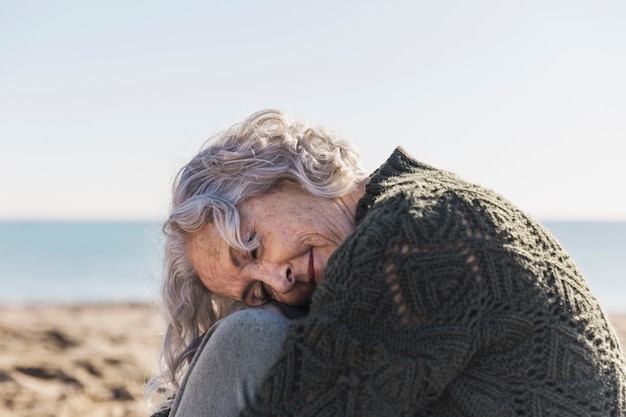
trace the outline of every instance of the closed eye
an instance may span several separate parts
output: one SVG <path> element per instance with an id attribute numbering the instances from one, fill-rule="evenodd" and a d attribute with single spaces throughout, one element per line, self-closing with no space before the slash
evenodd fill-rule
<path id="1" fill-rule="evenodd" d="M 259 242 L 254 242 L 256 238 L 256 234 L 255 232 L 251 232 L 250 236 L 247 242 L 247 244 L 255 244 L 255 247 L 249 251 L 249 256 L 255 261 L 258 257 L 258 252 Z"/>

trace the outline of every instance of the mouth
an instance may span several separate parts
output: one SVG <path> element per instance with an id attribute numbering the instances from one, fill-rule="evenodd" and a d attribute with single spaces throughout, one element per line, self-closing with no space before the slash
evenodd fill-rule
<path id="1" fill-rule="evenodd" d="M 309 283 L 315 283 L 315 277 L 314 264 L 313 249 L 311 248 L 309 259 L 308 271 L 309 279 Z"/>

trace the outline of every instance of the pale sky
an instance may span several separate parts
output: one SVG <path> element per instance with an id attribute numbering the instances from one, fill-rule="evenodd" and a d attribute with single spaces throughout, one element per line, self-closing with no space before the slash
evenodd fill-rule
<path id="1" fill-rule="evenodd" d="M 324 125 L 356 143 L 369 170 L 377 168 L 398 144 L 418 159 L 493 189 L 542 220 L 626 220 L 626 35 L 626 1 L 592 0 L 488 1 L 484 0 L 236 1 L 50 1 L 0 1 L 0 220 L 161 220 L 167 212 L 172 181 L 179 168 L 192 157 L 206 139 L 262 108 L 280 108 L 315 125 Z"/>

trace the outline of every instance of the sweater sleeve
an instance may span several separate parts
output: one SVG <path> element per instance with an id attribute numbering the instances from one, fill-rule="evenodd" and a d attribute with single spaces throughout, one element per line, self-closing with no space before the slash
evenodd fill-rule
<path id="1" fill-rule="evenodd" d="M 414 415 L 440 397 L 444 389 L 463 369 L 471 358 L 476 345 L 475 324 L 480 318 L 484 279 L 480 264 L 481 254 L 488 250 L 492 235 L 471 227 L 470 221 L 457 206 L 465 204 L 453 195 L 433 203 L 419 204 L 401 193 L 373 210 L 330 260 L 323 285 L 317 290 L 309 316 L 291 324 L 281 358 L 267 376 L 253 407 L 244 411 L 243 416 L 325 416 Z"/>

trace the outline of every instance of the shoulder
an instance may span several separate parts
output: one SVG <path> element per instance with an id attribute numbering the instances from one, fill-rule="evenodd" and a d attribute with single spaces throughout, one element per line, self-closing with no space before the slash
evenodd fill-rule
<path id="1" fill-rule="evenodd" d="M 435 215 L 440 209 L 443 214 L 449 213 L 451 206 L 462 205 L 464 210 L 472 210 L 473 207 L 480 206 L 480 212 L 484 215 L 489 215 L 492 208 L 498 207 L 502 210 L 510 210 L 514 208 L 492 191 L 481 186 L 467 181 L 452 172 L 436 168 L 418 161 L 410 156 L 402 148 L 397 148 L 384 164 L 370 176 L 370 181 L 367 186 L 365 195 L 360 202 L 357 212 L 357 223 L 360 225 L 366 217 L 387 217 L 413 215 L 419 217 L 422 211 Z"/>
<path id="2" fill-rule="evenodd" d="M 452 173 L 440 170 L 433 169 L 411 171 L 388 177 L 385 181 L 385 191 L 379 194 L 358 226 L 368 230 L 381 228 L 393 233 L 401 226 L 403 230 L 410 228 L 417 232 L 424 229 L 424 233 L 430 236 L 437 229 L 466 223 L 469 218 L 485 218 L 510 217 L 507 213 L 517 211 L 512 205 L 491 190 L 464 180 Z"/>
<path id="3" fill-rule="evenodd" d="M 434 171 L 430 172 L 410 172 L 388 178 L 384 193 L 380 194 L 356 228 L 329 260 L 324 283 L 316 294 L 316 309 L 325 309 L 329 306 L 349 317 L 364 317 L 369 313 L 383 316 L 380 320 L 391 326 L 399 319 L 402 325 L 419 321 L 419 317 L 427 317 L 432 321 L 454 315 L 465 316 L 467 310 L 475 310 L 473 303 L 482 298 L 478 295 L 484 289 L 482 272 L 475 267 L 476 253 L 488 247 L 485 241 L 494 233 L 486 222 L 478 220 L 482 214 L 475 202 L 482 191 L 448 173 Z M 495 241 L 488 241 L 489 251 Z"/>
<path id="4" fill-rule="evenodd" d="M 399 172 L 384 179 L 380 187 L 381 191 L 375 198 L 353 232 L 344 242 L 329 261 L 329 273 L 340 278 L 337 285 L 341 287 L 350 281 L 359 286 L 362 277 L 377 271 L 384 274 L 385 264 L 425 266 L 425 257 L 437 262 L 455 257 L 460 261 L 459 268 L 468 269 L 467 256 L 463 254 L 469 246 L 498 252 L 505 240 L 509 242 L 512 235 L 508 229 L 521 227 L 529 223 L 520 220 L 521 214 L 514 207 L 492 191 L 463 180 L 454 174 L 442 170 L 417 168 Z M 410 255 L 405 256 L 404 248 L 411 248 Z"/>

